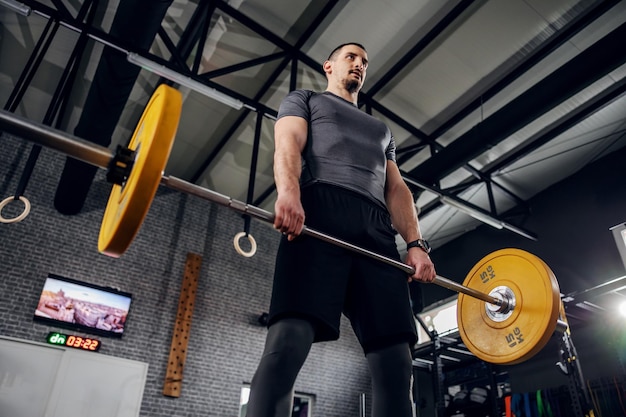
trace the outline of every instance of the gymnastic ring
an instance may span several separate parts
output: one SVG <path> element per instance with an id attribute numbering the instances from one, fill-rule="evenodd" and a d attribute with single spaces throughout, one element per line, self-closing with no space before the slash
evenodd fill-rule
<path id="1" fill-rule="evenodd" d="M 24 209 L 22 213 L 18 216 L 13 218 L 6 218 L 2 216 L 2 209 L 6 206 L 12 201 L 16 200 L 14 196 L 4 199 L 0 204 L 0 223 L 14 223 L 22 221 L 23 219 L 27 217 L 29 213 L 31 208 L 31 204 L 27 198 L 23 196 L 19 196 L 19 200 L 24 204 Z"/>
<path id="2" fill-rule="evenodd" d="M 235 234 L 233 242 L 235 249 L 239 254 L 245 257 L 252 257 L 256 253 L 257 245 L 255 240 L 250 233 L 243 232 Z M 250 251 L 246 252 L 241 248 L 239 244 L 239 240 L 246 235 L 251 246 Z"/>

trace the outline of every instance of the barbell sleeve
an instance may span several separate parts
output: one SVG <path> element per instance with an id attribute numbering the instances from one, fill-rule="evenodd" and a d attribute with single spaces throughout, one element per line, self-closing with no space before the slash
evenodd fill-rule
<path id="1" fill-rule="evenodd" d="M 0 125 L 4 131 L 21 138 L 26 138 L 30 141 L 55 150 L 66 155 L 98 167 L 106 169 L 113 158 L 113 153 L 107 148 L 57 130 L 52 129 L 51 127 L 43 124 L 34 122 L 26 118 L 14 114 L 4 110 L 0 110 Z"/>

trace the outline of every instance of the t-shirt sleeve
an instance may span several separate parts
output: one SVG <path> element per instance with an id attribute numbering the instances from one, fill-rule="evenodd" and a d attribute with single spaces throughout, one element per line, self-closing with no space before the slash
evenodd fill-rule
<path id="1" fill-rule="evenodd" d="M 387 159 L 393 161 L 395 164 L 396 160 L 396 147 L 394 138 L 390 131 L 387 132 L 390 136 L 390 142 L 385 151 L 386 157 Z"/>
<path id="2" fill-rule="evenodd" d="M 311 92 L 306 90 L 294 90 L 287 95 L 282 101 L 278 111 L 277 120 L 285 116 L 296 116 L 301 117 L 307 120 L 311 120 L 309 107 L 308 103 Z"/>

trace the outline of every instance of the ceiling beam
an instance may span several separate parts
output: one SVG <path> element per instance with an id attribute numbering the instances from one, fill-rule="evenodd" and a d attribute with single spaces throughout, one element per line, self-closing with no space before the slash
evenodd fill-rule
<path id="1" fill-rule="evenodd" d="M 483 103 L 492 98 L 520 77 L 550 54 L 568 41 L 615 5 L 621 0 L 610 0 L 608 1 L 602 1 L 574 18 L 550 37 L 547 41 L 543 42 L 530 53 L 524 61 L 520 63 L 506 75 L 499 80 L 462 109 L 446 121 L 431 133 L 432 137 L 437 138 L 441 136 L 475 110 L 481 107 Z"/>
<path id="2" fill-rule="evenodd" d="M 527 140 L 525 144 L 521 147 L 513 150 L 508 154 L 482 169 L 482 172 L 489 176 L 494 175 L 509 166 L 538 149 L 569 129 L 575 126 L 593 114 L 609 105 L 614 101 L 626 93 L 626 78 L 617 82 L 580 106 L 572 110 L 560 119 L 543 129 Z"/>
<path id="3" fill-rule="evenodd" d="M 269 77 L 264 84 L 259 90 L 255 96 L 254 101 L 258 103 L 272 86 L 291 60 L 291 56 L 298 54 L 301 47 L 310 37 L 325 18 L 329 15 L 333 8 L 337 4 L 337 0 L 333 0 L 326 4 L 310 25 L 304 32 L 293 47 L 271 32 L 238 11 L 223 3 L 219 3 L 222 10 L 248 27 L 283 49 L 287 51 L 287 55 Z M 251 110 L 249 109 L 244 109 L 235 122 L 195 172 L 190 181 L 197 182 L 219 153 L 226 144 L 232 137 L 236 131 L 244 122 Z"/>
<path id="4" fill-rule="evenodd" d="M 485 149 L 492 147 L 593 83 L 626 62 L 626 50 L 622 47 L 626 37 L 626 22 L 543 79 L 479 124 L 461 136 L 445 148 L 411 171 L 409 175 L 429 184 L 433 184 L 483 153 Z"/>
<path id="5" fill-rule="evenodd" d="M 475 2 L 474 0 L 462 0 L 448 13 L 424 36 L 403 56 L 394 64 L 392 68 L 383 75 L 371 88 L 367 89 L 367 95 L 372 97 L 379 92 L 401 72 L 405 69 L 408 64 L 425 49 L 455 21 L 460 16 L 465 12 L 467 8 Z"/>

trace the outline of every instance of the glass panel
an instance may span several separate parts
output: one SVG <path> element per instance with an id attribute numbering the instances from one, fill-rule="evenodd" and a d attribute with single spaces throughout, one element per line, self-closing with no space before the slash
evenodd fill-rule
<path id="1" fill-rule="evenodd" d="M 314 395 L 295 392 L 293 406 L 291 417 L 312 417 L 313 399 L 314 399 Z M 240 399 L 240 406 L 239 417 L 246 417 L 247 404 L 249 399 L 250 391 L 250 387 L 246 385 L 242 387 Z"/>

